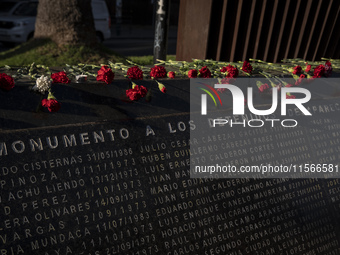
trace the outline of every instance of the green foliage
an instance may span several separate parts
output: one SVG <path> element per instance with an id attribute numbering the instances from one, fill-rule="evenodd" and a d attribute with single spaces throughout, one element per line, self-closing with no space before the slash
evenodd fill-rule
<path id="1" fill-rule="evenodd" d="M 28 65 L 34 62 L 38 64 L 49 66 L 63 66 L 66 64 L 74 65 L 80 63 L 98 64 L 108 62 L 106 61 L 119 62 L 125 62 L 125 58 L 117 54 L 101 45 L 96 48 L 92 48 L 85 46 L 65 46 L 59 47 L 54 43 L 49 40 L 33 40 L 6 51 L 0 53 L 0 66 L 8 65 L 13 66 L 21 66 Z"/>

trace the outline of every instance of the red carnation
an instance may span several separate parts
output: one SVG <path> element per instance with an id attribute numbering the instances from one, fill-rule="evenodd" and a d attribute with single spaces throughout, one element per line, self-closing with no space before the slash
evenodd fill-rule
<path id="1" fill-rule="evenodd" d="M 222 84 L 230 84 L 236 79 L 230 78 L 224 77 L 226 78 L 224 78 L 219 82 Z"/>
<path id="2" fill-rule="evenodd" d="M 268 89 L 269 89 L 269 85 L 266 83 L 264 84 L 262 84 L 259 88 L 259 90 L 261 93 Z"/>
<path id="3" fill-rule="evenodd" d="M 51 74 L 51 77 L 53 81 L 53 83 L 62 83 L 66 84 L 70 83 L 70 81 L 65 72 L 63 71 L 60 72 Z"/>
<path id="4" fill-rule="evenodd" d="M 293 72 L 291 73 L 296 74 L 297 74 L 301 73 L 302 69 L 301 66 L 298 65 L 293 68 Z"/>
<path id="5" fill-rule="evenodd" d="M 188 71 L 188 77 L 191 78 L 197 78 L 198 73 L 196 69 L 192 69 Z"/>
<path id="6" fill-rule="evenodd" d="M 96 80 L 98 81 L 102 81 L 106 83 L 107 84 L 111 84 L 114 79 L 114 74 L 111 69 L 106 66 L 102 66 L 100 70 L 98 70 Z"/>
<path id="7" fill-rule="evenodd" d="M 47 107 L 50 112 L 55 112 L 59 111 L 59 110 L 61 106 L 59 102 L 58 102 L 54 96 L 51 91 L 50 91 L 48 95 L 47 99 L 43 99 L 41 103 L 43 107 Z"/>
<path id="8" fill-rule="evenodd" d="M 147 88 L 141 85 L 137 88 L 139 92 L 139 94 L 140 94 L 142 98 L 146 96 L 148 90 L 147 89 Z M 137 84 L 136 86 L 138 86 Z"/>
<path id="9" fill-rule="evenodd" d="M 175 72 L 171 71 L 169 71 L 167 75 L 169 78 L 174 79 L 175 77 Z"/>
<path id="10" fill-rule="evenodd" d="M 127 71 L 127 75 L 129 79 L 138 80 L 143 79 L 143 71 L 137 66 L 132 66 L 134 67 L 130 67 Z"/>
<path id="11" fill-rule="evenodd" d="M 227 72 L 228 68 L 226 67 L 222 67 L 220 70 L 220 72 L 224 73 Z"/>
<path id="12" fill-rule="evenodd" d="M 237 78 L 237 77 L 239 73 L 238 69 L 236 68 L 238 67 L 233 67 L 233 66 L 229 64 L 228 66 L 224 67 L 221 69 L 219 70 L 223 73 L 227 72 L 227 73 L 226 77 L 231 78 Z"/>
<path id="13" fill-rule="evenodd" d="M 325 72 L 325 66 L 321 64 L 314 69 L 314 73 L 313 78 L 318 78 L 322 77 Z"/>
<path id="14" fill-rule="evenodd" d="M 0 88 L 3 90 L 7 91 L 11 90 L 14 86 L 14 79 L 10 76 L 4 73 L 0 73 Z"/>
<path id="15" fill-rule="evenodd" d="M 331 75 L 332 71 L 332 65 L 330 61 L 326 61 L 325 66 L 325 71 L 324 75 L 327 77 Z"/>
<path id="16" fill-rule="evenodd" d="M 208 67 L 206 66 L 202 67 L 199 71 L 200 75 L 200 77 L 205 78 L 211 78 L 211 73 Z"/>
<path id="17" fill-rule="evenodd" d="M 42 101 L 42 105 L 43 107 L 47 107 L 50 112 L 55 112 L 59 111 L 59 110 L 61 106 L 59 102 L 57 100 L 53 99 L 43 99 Z"/>
<path id="18" fill-rule="evenodd" d="M 150 77 L 155 78 L 165 78 L 167 75 L 166 69 L 162 66 L 153 66 L 155 67 L 151 68 L 150 75 Z"/>
<path id="19" fill-rule="evenodd" d="M 253 69 L 251 64 L 247 61 L 244 61 L 243 64 L 242 68 L 241 68 L 244 72 L 249 73 L 251 74 Z"/>
<path id="20" fill-rule="evenodd" d="M 310 71 L 311 67 L 311 65 L 307 65 L 305 71 L 307 73 Z"/>
<path id="21" fill-rule="evenodd" d="M 309 78 L 308 77 L 305 81 L 305 83 L 310 83 L 314 81 L 316 79 L 313 77 Z"/>
<path id="22" fill-rule="evenodd" d="M 146 96 L 147 92 L 147 89 L 143 86 L 135 85 L 133 89 L 130 89 L 126 90 L 126 94 L 128 98 L 129 97 L 130 100 L 135 101 Z"/>
<path id="23" fill-rule="evenodd" d="M 126 94 L 129 99 L 133 101 L 135 101 L 139 99 L 140 99 L 140 95 L 137 90 L 133 89 L 128 89 L 127 91 L 126 89 Z"/>
<path id="24" fill-rule="evenodd" d="M 297 98 L 293 95 L 290 95 L 286 94 L 286 99 L 294 99 Z"/>
<path id="25" fill-rule="evenodd" d="M 237 68 L 238 67 L 234 67 L 230 65 L 227 67 L 229 67 L 228 69 L 228 73 L 227 77 L 234 78 L 238 77 L 239 72 Z"/>
<path id="26" fill-rule="evenodd" d="M 163 86 L 165 85 L 160 82 L 156 80 L 156 81 L 158 85 L 159 90 L 163 93 L 167 93 L 165 92 L 167 91 L 165 86 Z"/>
<path id="27" fill-rule="evenodd" d="M 220 80 L 219 78 L 219 83 L 222 84 L 231 84 L 232 80 L 233 81 L 235 80 L 232 78 L 226 78 L 226 77 Z M 215 90 L 221 93 L 224 93 L 226 90 L 226 88 L 218 88 Z"/>
<path id="28" fill-rule="evenodd" d="M 299 78 L 296 80 L 295 85 L 298 86 L 300 85 L 305 77 L 304 73 L 303 75 L 302 73 Z"/>

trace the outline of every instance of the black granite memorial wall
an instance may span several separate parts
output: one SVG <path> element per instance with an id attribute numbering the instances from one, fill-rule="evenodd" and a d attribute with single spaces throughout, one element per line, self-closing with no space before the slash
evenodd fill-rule
<path id="1" fill-rule="evenodd" d="M 13 103 L 14 94 L 0 94 L 2 104 L 0 140 L 0 254 L 197 254 L 340 254 L 339 236 L 340 184 L 338 179 L 264 179 L 242 178 L 234 179 L 190 178 L 190 146 L 203 137 L 191 137 L 189 132 L 196 128 L 195 123 L 190 119 L 188 81 L 174 81 L 167 84 L 168 94 L 159 94 L 155 89 L 151 103 L 140 100 L 130 104 L 121 99 L 127 84 L 123 82 L 116 86 L 91 88 L 92 84 L 60 86 L 55 93 L 60 95 L 62 107 L 59 113 L 32 113 L 33 106 L 24 106 Z M 337 131 L 325 129 L 326 136 L 314 143 L 327 147 L 331 142 L 338 143 L 330 134 Z M 250 150 L 247 146 L 229 142 L 228 134 L 220 133 L 229 145 L 241 150 Z M 290 159 L 297 153 L 288 148 L 289 153 L 280 155 L 280 159 Z M 15 89 L 16 97 L 26 93 L 24 85 Z M 270 150 L 270 141 L 263 140 L 262 145 Z M 290 133 L 281 132 L 286 141 L 290 140 Z M 300 134 L 300 139 L 307 139 L 306 135 Z M 302 141 L 300 146 L 311 146 Z M 32 101 L 36 100 L 33 95 L 29 95 Z M 249 134 L 249 139 L 253 139 L 255 135 Z M 322 127 L 329 125 L 323 122 Z M 61 93 L 66 89 L 69 93 Z"/>

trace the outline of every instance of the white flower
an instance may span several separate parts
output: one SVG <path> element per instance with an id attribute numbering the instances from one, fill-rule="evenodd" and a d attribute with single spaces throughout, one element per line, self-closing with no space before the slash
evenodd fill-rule
<path id="1" fill-rule="evenodd" d="M 50 89 L 52 81 L 48 76 L 43 75 L 39 78 L 37 78 L 36 83 L 36 84 L 32 89 L 41 93 L 45 93 L 46 92 Z"/>

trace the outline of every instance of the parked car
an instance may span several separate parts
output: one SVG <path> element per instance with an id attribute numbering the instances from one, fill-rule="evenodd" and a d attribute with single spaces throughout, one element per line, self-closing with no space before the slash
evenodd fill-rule
<path id="1" fill-rule="evenodd" d="M 92 6 L 92 11 L 94 19 L 95 26 L 97 38 L 101 42 L 111 37 L 111 19 L 108 8 L 106 4 L 105 0 L 92 0 L 91 4 Z"/>
<path id="2" fill-rule="evenodd" d="M 35 24 L 37 12 L 38 1 L 15 1 L 8 0 L 0 2 L 0 6 L 2 11 L 0 11 L 0 42 L 6 45 L 26 42 L 34 36 Z M 104 0 L 92 0 L 92 9 L 97 37 L 100 42 L 111 37 L 111 20 L 107 6 Z"/>

